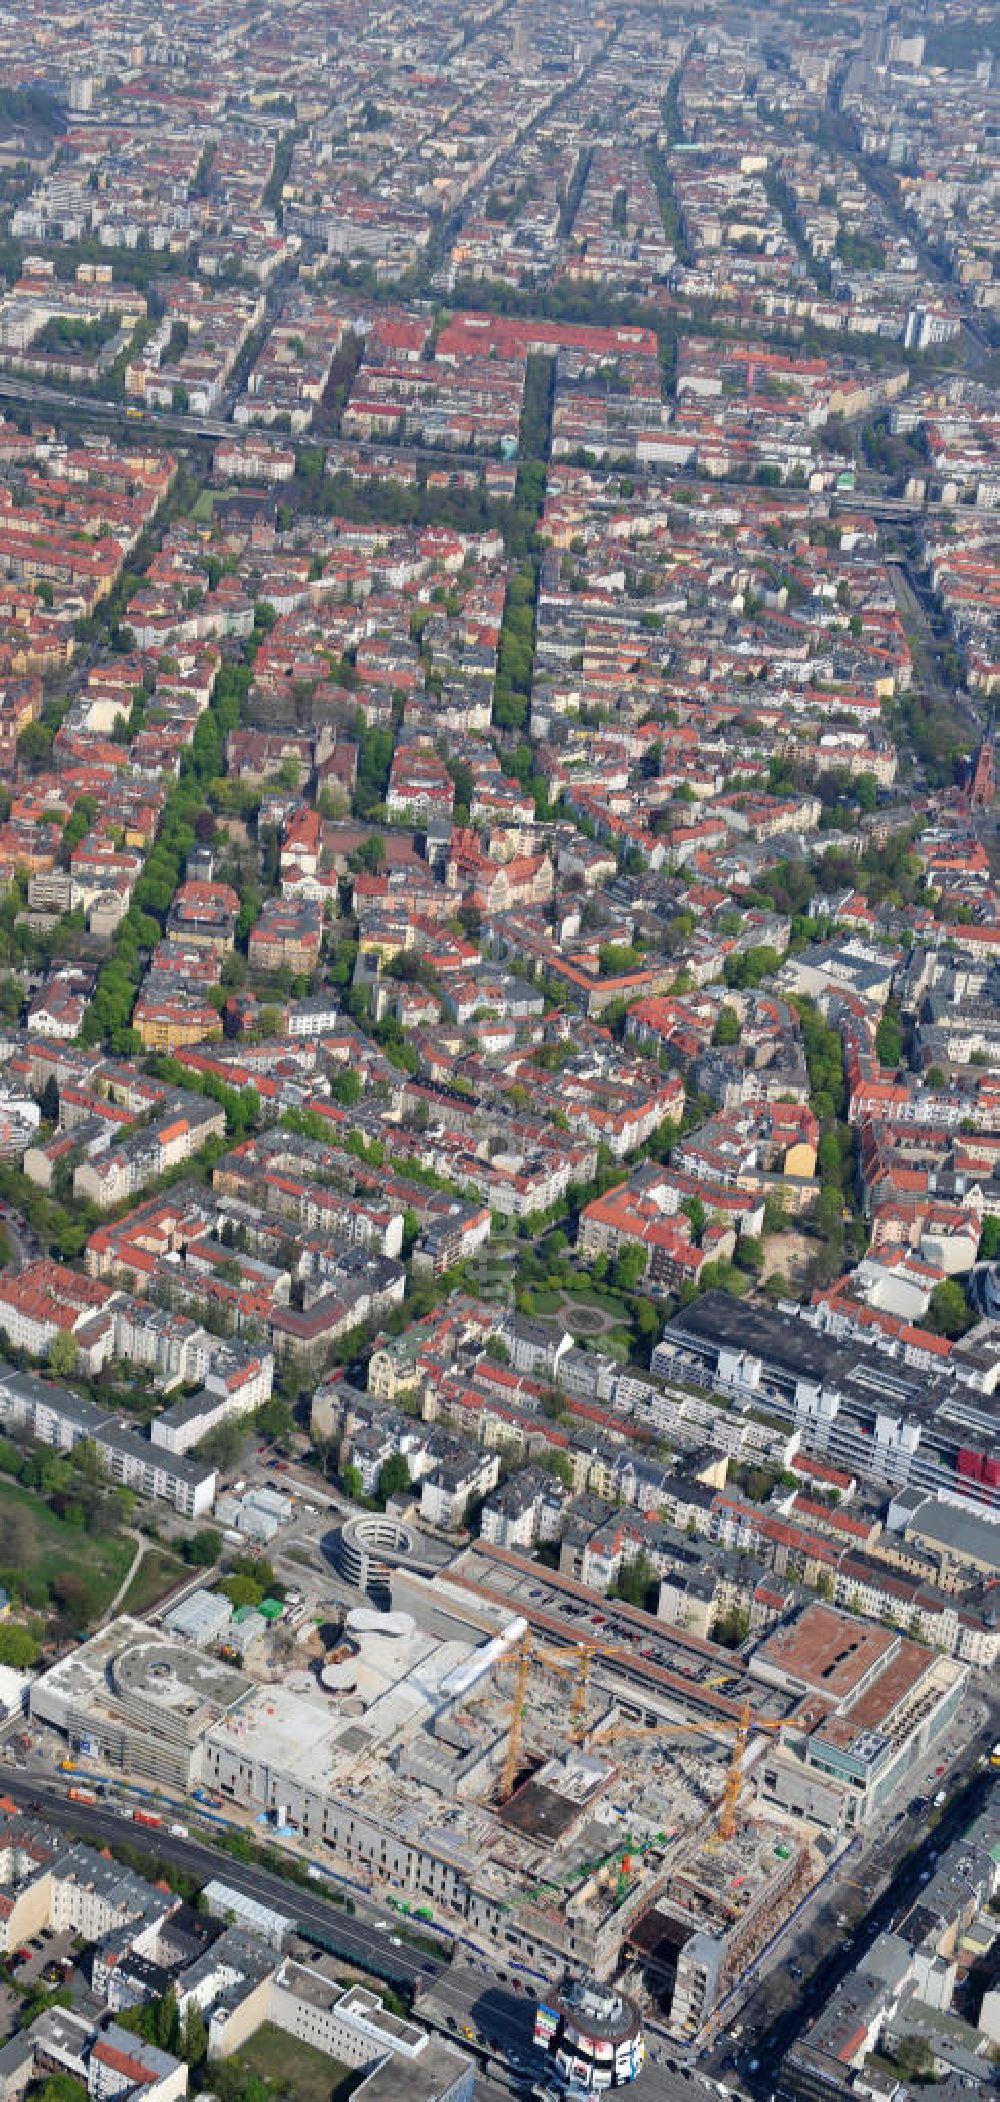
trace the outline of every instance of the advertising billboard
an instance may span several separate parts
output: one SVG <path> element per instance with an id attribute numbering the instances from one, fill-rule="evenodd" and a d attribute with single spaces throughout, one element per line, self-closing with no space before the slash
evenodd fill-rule
<path id="1" fill-rule="evenodd" d="M 556 2011 L 544 2004 L 539 2004 L 536 2010 L 534 2028 L 534 2039 L 536 2046 L 548 2050 L 559 2026 L 559 2017 Z"/>

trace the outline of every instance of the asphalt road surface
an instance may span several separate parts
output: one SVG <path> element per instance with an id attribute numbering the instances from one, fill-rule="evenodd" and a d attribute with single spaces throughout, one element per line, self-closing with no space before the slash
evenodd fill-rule
<path id="1" fill-rule="evenodd" d="M 882 1825 L 865 1849 L 816 1901 L 738 2016 L 745 2030 L 737 2048 L 725 2030 L 714 2047 L 690 2064 L 662 2033 L 648 2032 L 649 2059 L 634 2093 L 638 2102 L 709 2102 L 720 2080 L 761 2102 L 779 2089 L 779 2063 L 812 2022 L 830 1995 L 878 1937 L 913 1903 L 941 1851 L 982 1811 L 996 1777 L 990 1769 L 967 1769 L 996 1733 L 989 1697 L 979 1700 L 985 1719 L 965 1744 L 949 1801 L 934 1826 L 918 1825 L 910 1814 Z M 164 1827 L 145 1828 L 102 1801 L 89 1806 L 68 1801 L 63 1782 L 7 1770 L 0 1777 L 0 1791 L 85 1841 L 126 1843 L 155 1860 L 165 1857 L 203 1881 L 217 1876 L 293 1919 L 300 1933 L 414 1996 L 419 2018 L 432 2023 L 479 2057 L 490 2088 L 525 2095 L 546 2071 L 532 2044 L 534 1981 L 511 1968 L 505 1978 L 488 1964 L 433 1956 L 406 1943 L 404 1924 L 375 1898 L 352 1894 L 353 1913 L 326 1896 L 256 1866 L 237 1862 L 197 1834 L 181 1839 Z M 914 1774 L 912 1788 L 933 1786 Z"/>
<path id="2" fill-rule="evenodd" d="M 322 1895 L 251 1864 L 245 1864 L 193 1836 L 185 1840 L 169 1832 L 169 1812 L 162 1828 L 140 1826 L 100 1802 L 92 1806 L 68 1801 L 64 1793 L 33 1774 L 30 1778 L 5 1771 L 0 1778 L 0 1791 L 22 1806 L 31 1804 L 50 1822 L 93 1844 L 126 1843 L 155 1859 L 169 1858 L 171 1863 L 206 1881 L 214 1877 L 227 1880 L 261 1902 L 293 1918 L 302 1934 L 333 1945 L 335 1952 L 395 1984 L 418 1990 L 439 1977 L 446 1960 L 433 1958 L 404 1944 L 395 1948 L 388 1934 L 375 1929 L 376 1907 L 371 1919 L 330 1902 Z M 391 1912 L 387 1916 L 398 1940 L 400 1924 Z"/>
<path id="3" fill-rule="evenodd" d="M 888 1930 L 913 1903 L 941 1851 L 964 1830 L 984 1808 L 996 1776 L 988 1771 L 975 1773 L 954 1795 L 934 1828 L 923 1831 L 916 1847 L 912 1844 L 912 1819 L 904 1819 L 893 1834 L 888 1832 L 865 1859 L 864 1871 L 855 1871 L 863 1894 L 874 1893 L 873 1900 L 855 1921 L 851 1902 L 859 1891 L 839 1879 L 812 1927 L 798 1938 L 788 1954 L 808 1974 L 800 1985 L 785 1964 L 768 1979 L 742 2014 L 745 2035 L 735 2056 L 741 2088 L 761 2102 L 780 2089 L 779 2065 L 847 1975 L 855 1969 L 880 1934 Z M 723 2036 L 710 2061 L 714 2073 L 728 2076 L 735 2046 Z M 851 1927 L 841 1929 L 836 1922 L 843 1911 L 852 1919 Z"/>

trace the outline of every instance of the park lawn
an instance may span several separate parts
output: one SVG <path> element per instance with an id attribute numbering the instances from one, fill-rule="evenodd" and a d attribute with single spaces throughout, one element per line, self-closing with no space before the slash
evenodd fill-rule
<path id="1" fill-rule="evenodd" d="M 140 1617 L 148 1611 L 189 1572 L 180 1558 L 161 1548 L 150 1548 L 145 1554 L 136 1575 L 121 1604 L 120 1611 Z"/>
<path id="2" fill-rule="evenodd" d="M 580 1305 L 592 1307 L 616 1320 L 621 1318 L 623 1311 L 623 1300 L 621 1294 L 606 1290 L 588 1280 L 582 1279 L 567 1290 L 567 1297 Z"/>
<path id="3" fill-rule="evenodd" d="M 8 1479 L 0 1478 L 0 1561 L 4 1560 L 4 1543 L 16 1537 L 18 1554 L 17 1565 L 27 1579 L 36 1579 L 48 1586 L 59 1576 L 86 1572 L 95 1618 L 99 1618 L 125 1576 L 134 1554 L 134 1544 L 119 1533 L 88 1533 L 58 1517 L 36 1491 L 25 1489 Z"/>
<path id="4" fill-rule="evenodd" d="M 540 1316 L 550 1316 L 558 1313 L 563 1304 L 564 1295 L 561 1289 L 552 1289 L 543 1287 L 538 1289 L 530 1288 L 532 1301 L 536 1313 Z"/>
<path id="5" fill-rule="evenodd" d="M 290 2036 L 273 2024 L 266 2023 L 235 2057 L 235 2062 L 244 2072 L 267 2082 L 269 2091 L 276 2097 L 288 2097 L 290 2102 L 335 2102 L 344 2102 L 362 2077 L 359 2071 L 347 2068 L 314 2048 Z"/>
<path id="6" fill-rule="evenodd" d="M 203 489 L 199 494 L 194 506 L 192 514 L 193 518 L 202 523 L 211 523 L 214 516 L 215 497 L 213 493 L 207 489 Z"/>

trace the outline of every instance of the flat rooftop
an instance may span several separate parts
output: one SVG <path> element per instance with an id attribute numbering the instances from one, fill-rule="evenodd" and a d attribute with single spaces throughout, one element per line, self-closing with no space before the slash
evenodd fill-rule
<path id="1" fill-rule="evenodd" d="M 591 1590 L 559 1572 L 546 1569 L 524 1556 L 477 1539 L 459 1554 L 449 1574 L 452 1585 L 466 1587 L 474 1597 L 501 1600 L 520 1615 L 544 1641 L 597 1646 L 591 1672 L 591 1685 L 615 1683 L 616 1696 L 624 1699 L 626 1686 L 657 1700 L 666 1709 L 717 1715 L 729 1725 L 738 1720 L 743 1702 L 748 1699 L 755 1714 L 781 1719 L 790 1712 L 791 1702 L 749 1675 L 741 1658 L 721 1646 L 680 1629 L 622 1601 L 596 1597 Z"/>
<path id="2" fill-rule="evenodd" d="M 966 1410 L 971 1404 L 971 1391 L 945 1376 L 920 1370 L 872 1351 L 870 1345 L 822 1334 L 797 1317 L 749 1305 L 713 1289 L 672 1318 L 664 1330 L 663 1343 L 682 1353 L 691 1353 L 708 1368 L 714 1367 L 723 1348 L 763 1361 L 777 1387 L 787 1395 L 800 1380 L 838 1391 L 846 1405 L 863 1416 L 890 1413 L 902 1420 L 929 1425 L 939 1416 L 947 1426 L 950 1411 Z M 1000 1414 L 1000 1394 L 975 1393 L 975 1410 L 985 1423 L 995 1424 Z M 760 1399 L 767 1406 L 766 1384 Z"/>
<path id="3" fill-rule="evenodd" d="M 862 1727 L 876 1727 L 894 1711 L 938 1665 L 936 1654 L 924 1645 L 903 1637 L 875 1684 L 863 1692 L 850 1708 L 851 1720 Z"/>
<path id="4" fill-rule="evenodd" d="M 117 1652 L 112 1663 L 112 1684 L 124 1700 L 136 1694 L 193 1733 L 227 1711 L 242 1695 L 246 1682 L 227 1664 L 220 1663 L 181 1642 L 157 1634 L 147 1641 L 128 1643 Z"/>
<path id="5" fill-rule="evenodd" d="M 415 2055 L 420 2052 L 425 2032 L 417 2025 L 387 2010 L 378 1996 L 363 1986 L 346 1984 L 338 1975 L 329 1959 L 307 1963 L 287 1957 L 280 1971 L 280 1983 L 298 1998 L 320 2011 L 329 2012 L 335 2009 L 346 2018 L 354 2018 L 376 2029 L 385 2039 L 388 2047 Z"/>
<path id="6" fill-rule="evenodd" d="M 47 1716 L 51 1700 L 90 1706 L 104 1713 L 121 1713 L 121 1703 L 134 1694 L 157 1706 L 173 1730 L 192 1737 L 213 1718 L 234 1705 L 249 1689 L 252 1682 L 234 1668 L 205 1657 L 138 1620 L 121 1615 L 42 1674 L 32 1687 L 33 1710 Z"/>
<path id="7" fill-rule="evenodd" d="M 464 2070 L 473 2068 L 473 2062 L 453 2045 L 433 2036 L 416 2058 L 410 2059 L 395 2052 L 377 2071 L 367 2076 L 364 2085 L 365 2102 L 439 2102 L 440 2095 L 450 2093 Z"/>
<path id="8" fill-rule="evenodd" d="M 331 1790 L 340 1784 L 349 1770 L 367 1758 L 384 1764 L 388 1750 L 422 1732 L 449 1699 L 449 1684 L 485 1645 L 477 1628 L 474 1641 L 440 1640 L 417 1629 L 407 1614 L 379 1614 L 367 1611 L 350 1616 L 344 1639 L 317 1683 L 300 1675 L 295 1685 L 253 1684 L 236 1707 L 219 1719 L 211 1734 L 214 1745 L 264 1766 L 306 1788 Z"/>
<path id="9" fill-rule="evenodd" d="M 673 1317 L 665 1329 L 666 1341 L 692 1336 L 715 1348 L 725 1346 L 783 1364 L 789 1372 L 823 1384 L 860 1356 L 860 1348 L 821 1335 L 794 1317 L 739 1302 L 723 1291 L 711 1290 Z"/>
<path id="10" fill-rule="evenodd" d="M 902 1639 L 895 1631 L 868 1623 L 820 1603 L 809 1605 L 793 1624 L 779 1628 L 758 1647 L 751 1662 L 751 1669 L 766 1667 L 838 1704 L 849 1700 L 873 1671 L 882 1672 Z M 919 1651 L 926 1663 L 928 1652 Z M 906 1645 L 916 1651 L 919 1645 Z"/>

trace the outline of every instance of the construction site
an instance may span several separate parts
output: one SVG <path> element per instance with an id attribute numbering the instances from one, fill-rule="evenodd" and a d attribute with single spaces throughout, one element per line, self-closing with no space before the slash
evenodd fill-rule
<path id="1" fill-rule="evenodd" d="M 649 1998 L 658 2004 L 678 2038 L 691 2041 L 721 2012 L 726 2000 L 778 1932 L 825 1865 L 804 1836 L 745 1819 L 729 1839 L 712 1838 L 683 1849 L 669 1866 L 656 1900 L 638 1919 L 626 1937 L 626 1962 L 637 1967 Z"/>
<path id="2" fill-rule="evenodd" d="M 531 1956 L 550 1950 L 604 1980 L 626 1970 L 632 1985 L 685 2039 L 698 2033 L 740 1974 L 752 1963 L 836 1851 L 828 1837 L 814 1836 L 759 1810 L 753 1782 L 765 1745 L 780 1736 L 781 1717 L 757 1715 L 745 1701 L 731 1719 L 684 1716 L 660 1702 L 626 1700 L 606 1677 L 613 1646 L 543 1647 L 527 1631 L 513 1640 L 432 1732 L 437 1755 L 449 1750 L 476 1778 L 477 1811 L 492 1810 L 489 1827 L 480 1827 L 481 1883 L 505 1882 L 505 1938 Z M 404 1764 L 415 1775 L 416 1747 Z"/>
<path id="3" fill-rule="evenodd" d="M 687 2040 L 703 2033 L 814 1881 L 837 1859 L 867 1801 L 880 1802 L 949 1720 L 966 1681 L 963 1669 L 919 1644 L 826 1607 L 809 1606 L 744 1657 L 662 1624 L 638 1609 L 605 1600 L 602 1623 L 572 1624 L 575 1586 L 533 1565 L 479 1555 L 434 1576 L 396 1569 L 385 1609 L 360 1601 L 302 1628 L 283 1661 L 276 1634 L 244 1669 L 138 1621 L 116 1621 L 34 1683 L 31 1712 L 98 1760 L 158 1779 L 183 1799 L 208 1786 L 234 1817 L 266 1822 L 386 1902 L 440 1925 L 500 1965 L 514 1963 L 542 1988 L 569 1971 L 617 1981 Z"/>

